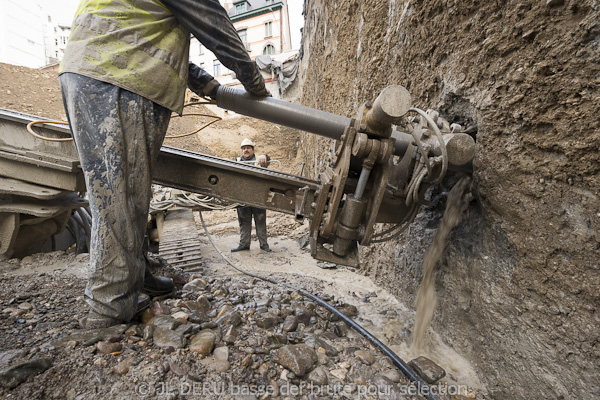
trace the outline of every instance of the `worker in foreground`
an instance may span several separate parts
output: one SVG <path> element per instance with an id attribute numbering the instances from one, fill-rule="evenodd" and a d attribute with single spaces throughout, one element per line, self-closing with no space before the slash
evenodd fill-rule
<path id="1" fill-rule="evenodd" d="M 219 85 L 212 77 L 193 64 L 188 65 L 190 33 L 217 56 L 223 65 L 234 71 L 246 90 L 255 96 L 268 96 L 263 79 L 218 0 L 116 0 L 112 1 L 82 0 L 78 7 L 60 71 L 59 80 L 67 115 L 86 181 L 93 222 L 90 249 L 90 276 L 84 293 L 91 310 L 83 324 L 85 328 L 101 328 L 129 321 L 151 302 L 145 292 L 155 295 L 170 293 L 174 288 L 173 280 L 151 276 L 143 247 L 154 166 L 169 123 L 171 112 L 182 114 L 186 85 L 201 96 L 214 96 Z"/>
<path id="2" fill-rule="evenodd" d="M 240 241 L 238 246 L 230 251 L 236 252 L 250 249 L 252 222 L 252 217 L 254 216 L 255 227 L 260 247 L 264 252 L 272 252 L 267 241 L 266 213 L 266 209 L 247 206 L 237 207 L 238 218 L 240 229 Z M 254 161 L 253 165 L 259 165 L 266 168 L 269 164 L 270 158 L 267 154 L 262 154 L 257 158 L 254 151 L 255 144 L 249 139 L 245 138 L 241 143 L 242 155 L 234 160 L 241 162 L 245 162 Z"/>

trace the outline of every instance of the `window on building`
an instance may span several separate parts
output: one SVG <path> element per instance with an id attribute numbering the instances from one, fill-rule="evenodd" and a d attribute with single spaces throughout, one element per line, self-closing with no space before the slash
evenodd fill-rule
<path id="1" fill-rule="evenodd" d="M 236 4 L 235 5 L 235 13 L 236 15 L 241 14 L 247 11 L 247 3 L 244 1 Z"/>
<path id="2" fill-rule="evenodd" d="M 220 60 L 215 59 L 213 63 L 213 75 L 216 76 L 220 76 L 221 74 L 221 63 L 218 61 Z"/>
<path id="3" fill-rule="evenodd" d="M 272 22 L 266 22 L 265 25 L 265 38 L 269 38 L 272 37 Z"/>
<path id="4" fill-rule="evenodd" d="M 199 55 L 203 55 L 204 53 L 204 47 L 200 42 L 199 47 Z"/>
<path id="5" fill-rule="evenodd" d="M 237 32 L 241 40 L 244 44 L 245 45 L 247 45 L 247 30 L 245 29 L 244 29 L 237 31 Z"/>
<path id="6" fill-rule="evenodd" d="M 55 38 L 55 45 L 58 46 L 58 40 L 59 39 Z"/>
<path id="7" fill-rule="evenodd" d="M 63 45 L 66 45 L 67 38 L 63 36 L 62 38 L 61 36 L 61 41 Z"/>
<path id="8" fill-rule="evenodd" d="M 203 62 L 201 62 L 199 66 L 201 69 L 205 70 L 205 63 Z"/>
<path id="9" fill-rule="evenodd" d="M 275 54 L 275 49 L 273 45 L 269 44 L 268 45 L 267 44 L 263 50 L 263 55 L 271 55 Z"/>
<path id="10" fill-rule="evenodd" d="M 266 5 L 270 5 L 274 3 L 274 0 L 266 0 Z"/>

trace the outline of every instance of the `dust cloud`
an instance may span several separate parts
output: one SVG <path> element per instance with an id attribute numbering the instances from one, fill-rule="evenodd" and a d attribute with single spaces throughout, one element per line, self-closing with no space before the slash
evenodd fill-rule
<path id="1" fill-rule="evenodd" d="M 449 234 L 458 224 L 460 220 L 462 212 L 466 209 L 471 198 L 470 191 L 467 191 L 471 183 L 471 177 L 465 176 L 459 180 L 449 193 L 443 218 L 439 229 L 432 243 L 425 254 L 422 267 L 423 273 L 423 277 L 418 290 L 416 302 L 417 308 L 413 333 L 412 350 L 417 352 L 423 347 L 425 332 L 431 321 L 437 304 L 437 296 L 435 290 L 435 283 L 434 276 L 435 266 L 442 256 Z"/>

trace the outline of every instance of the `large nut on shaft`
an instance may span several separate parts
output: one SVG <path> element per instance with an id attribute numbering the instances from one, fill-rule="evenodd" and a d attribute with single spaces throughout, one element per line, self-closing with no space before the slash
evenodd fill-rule
<path id="1" fill-rule="evenodd" d="M 395 123 L 410 110 L 412 100 L 411 96 L 407 89 L 400 85 L 393 85 L 385 88 L 379 95 L 374 102 L 372 107 L 367 114 L 367 123 L 371 129 L 379 130 L 383 126 Z"/>
<path id="2" fill-rule="evenodd" d="M 457 133 L 453 134 L 445 134 L 443 137 L 445 143 L 448 156 L 448 162 L 453 165 L 458 166 L 464 165 L 471 161 L 474 157 L 476 149 L 476 144 L 474 140 L 470 135 L 463 133 Z M 441 147 L 437 137 L 432 137 L 425 141 L 432 145 L 432 151 L 434 155 L 438 156 L 442 154 Z"/>

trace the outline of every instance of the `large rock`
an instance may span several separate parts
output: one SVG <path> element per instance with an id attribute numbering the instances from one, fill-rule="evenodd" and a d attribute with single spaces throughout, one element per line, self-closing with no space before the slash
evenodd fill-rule
<path id="1" fill-rule="evenodd" d="M 201 279 L 194 279 L 188 283 L 183 286 L 183 290 L 192 292 L 201 291 L 205 289 L 206 287 L 206 282 Z"/>
<path id="2" fill-rule="evenodd" d="M 426 357 L 421 356 L 417 358 L 412 360 L 408 364 L 411 368 L 429 384 L 433 384 L 446 375 L 446 373 L 444 369 Z"/>
<path id="3" fill-rule="evenodd" d="M 375 359 L 374 355 L 369 351 L 363 350 L 358 350 L 353 354 L 357 357 L 364 363 L 370 365 L 374 364 Z"/>
<path id="4" fill-rule="evenodd" d="M 209 330 L 203 330 L 193 337 L 192 336 L 191 342 L 189 347 L 190 351 L 195 352 L 199 354 L 204 357 L 210 355 L 213 349 L 216 339 L 216 335 L 213 331 Z"/>
<path id="5" fill-rule="evenodd" d="M 270 312 L 267 312 L 262 314 L 258 314 L 256 317 L 256 325 L 261 328 L 266 329 L 268 329 L 274 326 L 278 323 L 278 319 L 275 315 Z"/>
<path id="6" fill-rule="evenodd" d="M 168 315 L 170 311 L 168 306 L 160 302 L 156 301 L 151 304 L 150 310 L 153 316 L 164 315 Z"/>
<path id="7" fill-rule="evenodd" d="M 0 386 L 9 389 L 14 388 L 29 378 L 43 372 L 52 366 L 53 362 L 51 358 L 39 358 L 21 362 L 0 372 Z"/>
<path id="8" fill-rule="evenodd" d="M 311 311 L 304 307 L 297 307 L 295 310 L 295 315 L 300 323 L 302 323 L 306 325 L 310 323 L 310 319 L 313 315 Z"/>
<path id="9" fill-rule="evenodd" d="M 200 296 L 199 296 L 196 302 L 199 306 L 199 311 L 201 311 L 205 313 L 208 313 L 211 309 L 212 306 L 208 298 L 204 295 Z"/>
<path id="10" fill-rule="evenodd" d="M 136 358 L 132 356 L 124 360 L 117 364 L 114 368 L 115 373 L 119 375 L 124 375 L 128 373 L 131 367 L 137 360 Z"/>
<path id="11" fill-rule="evenodd" d="M 298 319 L 296 316 L 292 315 L 288 315 L 284 321 L 283 326 L 282 328 L 284 332 L 291 332 L 296 330 L 298 326 Z"/>
<path id="12" fill-rule="evenodd" d="M 281 347 L 277 353 L 278 363 L 290 370 L 297 376 L 303 376 L 312 369 L 312 367 L 317 363 L 318 358 L 314 350 L 305 344 L 300 344 L 296 345 L 288 345 Z"/>
<path id="13" fill-rule="evenodd" d="M 0 353 L 0 367 L 2 367 L 8 364 L 14 359 L 20 358 L 26 355 L 28 351 L 22 350 L 9 350 Z"/>
<path id="14" fill-rule="evenodd" d="M 236 327 L 242 324 L 242 317 L 239 311 L 227 311 L 219 316 L 216 322 L 221 327 L 233 326 Z"/>
<path id="15" fill-rule="evenodd" d="M 120 336 L 129 327 L 125 323 L 120 325 L 115 325 L 110 327 L 97 329 L 81 330 L 76 331 L 70 335 L 63 337 L 52 342 L 52 345 L 56 347 L 62 347 L 66 346 L 68 342 L 75 342 L 87 346 L 93 345 L 102 340 L 108 340 L 111 338 Z"/>
<path id="16" fill-rule="evenodd" d="M 334 347 L 326 340 L 315 335 L 311 335 L 305 338 L 305 343 L 311 346 L 316 349 L 320 347 L 326 351 L 327 356 L 333 357 L 338 355 L 338 350 Z"/>
<path id="17" fill-rule="evenodd" d="M 96 344 L 97 350 L 104 354 L 110 354 L 114 353 L 119 352 L 121 351 L 122 347 L 121 343 L 117 342 L 114 343 L 101 341 Z"/>
<path id="18" fill-rule="evenodd" d="M 189 312 L 188 317 L 188 321 L 193 322 L 191 323 L 201 324 L 205 322 L 208 322 L 210 319 L 203 311 L 193 310 Z"/>
<path id="19" fill-rule="evenodd" d="M 206 296 L 201 296 L 200 298 L 204 299 L 208 304 L 204 302 L 200 303 L 199 301 L 194 301 L 190 300 L 182 301 L 178 304 L 179 307 L 183 307 L 186 308 L 191 311 L 197 311 L 201 312 L 206 313 L 211 310 L 210 309 L 210 303 L 206 298 Z"/>
<path id="20" fill-rule="evenodd" d="M 153 339 L 156 346 L 163 348 L 170 347 L 170 346 L 176 349 L 179 348 L 183 348 L 185 345 L 185 339 L 183 334 L 164 327 L 155 327 L 153 335 Z"/>
<path id="21" fill-rule="evenodd" d="M 221 347 L 215 348 L 213 355 L 217 360 L 227 361 L 229 356 L 229 349 L 226 345 Z"/>
<path id="22" fill-rule="evenodd" d="M 175 328 L 181 324 L 181 322 L 176 320 L 176 319 L 169 315 L 159 315 L 154 318 L 153 326 L 154 324 L 155 328 L 165 328 L 171 330 L 175 329 Z"/>
<path id="23" fill-rule="evenodd" d="M 323 367 L 319 366 L 310 372 L 307 377 L 307 381 L 311 383 L 316 386 L 320 386 L 327 385 L 329 381 L 328 377 L 327 372 Z"/>

